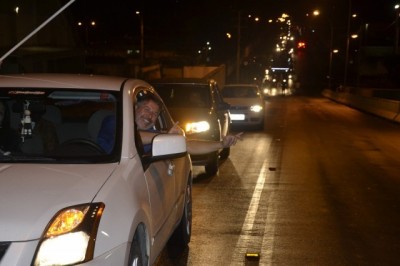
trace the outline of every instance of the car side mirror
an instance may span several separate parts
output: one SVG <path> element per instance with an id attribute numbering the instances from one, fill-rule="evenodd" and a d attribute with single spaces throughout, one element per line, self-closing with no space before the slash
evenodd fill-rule
<path id="1" fill-rule="evenodd" d="M 174 159 L 182 157 L 187 154 L 186 139 L 184 136 L 177 134 L 169 134 L 161 134 L 157 135 L 153 138 L 152 145 L 152 151 L 151 156 L 147 156 L 144 158 L 147 164 L 156 161 L 170 159 Z"/>

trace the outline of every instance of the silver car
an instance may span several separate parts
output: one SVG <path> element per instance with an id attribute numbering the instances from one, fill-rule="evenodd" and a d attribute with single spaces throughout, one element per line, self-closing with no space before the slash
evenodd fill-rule
<path id="1" fill-rule="evenodd" d="M 264 125 L 264 100 L 261 91 L 257 85 L 249 84 L 228 84 L 223 87 L 222 91 L 222 95 L 225 101 L 230 104 L 230 112 L 233 125 L 244 126 L 253 126 L 262 129 Z"/>

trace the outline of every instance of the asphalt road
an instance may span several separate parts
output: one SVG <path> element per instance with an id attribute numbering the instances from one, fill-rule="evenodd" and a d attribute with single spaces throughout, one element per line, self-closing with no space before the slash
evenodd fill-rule
<path id="1" fill-rule="evenodd" d="M 232 148 L 230 158 L 222 163 L 218 176 L 206 177 L 201 167 L 194 167 L 195 175 L 193 190 L 193 229 L 191 242 L 185 254 L 176 254 L 173 248 L 165 249 L 156 265 L 342 265 L 400 265 L 400 125 L 358 111 L 322 98 L 310 98 L 298 96 L 290 96 L 266 100 L 266 115 L 264 131 L 246 131 L 243 140 Z"/>

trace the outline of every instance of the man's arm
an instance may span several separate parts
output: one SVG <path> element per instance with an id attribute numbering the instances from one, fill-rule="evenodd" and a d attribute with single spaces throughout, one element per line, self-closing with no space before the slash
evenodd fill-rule
<path id="1" fill-rule="evenodd" d="M 238 140 L 241 140 L 241 135 L 244 133 L 242 132 L 236 135 L 229 135 L 225 137 L 224 137 L 223 141 L 218 141 L 196 140 L 187 140 L 187 150 L 189 154 L 195 155 L 206 154 L 220 149 L 227 148 L 231 146 L 236 144 Z"/>
<path id="2" fill-rule="evenodd" d="M 160 134 L 160 132 L 153 132 L 149 131 L 139 130 L 139 132 L 142 142 L 144 145 L 149 144 L 151 144 L 153 139 L 156 135 Z"/>
<path id="3" fill-rule="evenodd" d="M 192 140 L 186 139 L 187 148 L 187 153 L 195 155 L 205 154 L 235 145 L 238 140 L 241 140 L 241 136 L 243 132 L 235 135 L 229 135 L 224 137 L 223 141 L 219 141 L 197 140 Z M 156 132 L 146 131 L 140 130 L 139 132 L 144 145 L 152 143 L 153 138 L 162 132 Z M 178 127 L 179 130 L 182 135 L 183 130 Z M 176 134 L 172 129 L 169 133 Z M 174 126 L 178 124 L 176 123 Z"/>

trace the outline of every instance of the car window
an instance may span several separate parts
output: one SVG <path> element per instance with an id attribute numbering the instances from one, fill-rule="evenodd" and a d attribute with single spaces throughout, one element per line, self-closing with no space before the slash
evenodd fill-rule
<path id="1" fill-rule="evenodd" d="M 183 108 L 192 107 L 209 107 L 211 104 L 210 91 L 207 85 L 185 84 L 156 84 L 155 87 L 156 90 L 163 100 L 167 107 L 185 107 Z"/>
<path id="2" fill-rule="evenodd" d="M 160 109 L 159 114 L 153 127 L 148 131 L 161 132 L 166 132 L 174 125 L 167 109 L 162 100 L 158 95 L 154 93 L 148 88 L 143 87 L 139 87 L 136 91 L 137 91 L 136 95 L 133 98 L 133 106 L 136 106 L 137 102 L 140 101 L 142 97 L 153 97 L 157 98 L 160 105 Z M 151 144 L 143 144 L 140 138 L 140 134 L 136 128 L 135 133 L 136 138 L 135 139 L 137 148 L 139 153 L 143 155 L 148 155 L 151 149 Z M 137 111 L 134 107 L 133 112 Z M 132 117 L 135 118 L 135 112 Z"/>
<path id="3" fill-rule="evenodd" d="M 226 86 L 222 91 L 222 93 L 223 97 L 228 98 L 255 98 L 259 97 L 259 93 L 257 88 L 255 87 L 250 87 L 230 86 Z"/>
<path id="4" fill-rule="evenodd" d="M 116 155 L 120 140 L 120 133 L 117 124 L 117 113 L 120 109 L 119 104 L 120 93 L 101 90 L 97 90 L 57 88 L 32 88 L 28 89 L 20 88 L 1 89 L 0 100 L 7 110 L 7 118 L 2 126 L 0 134 L 2 134 L 0 146 L 3 161 L 11 158 L 17 162 L 22 161 L 43 162 L 43 160 L 71 163 L 84 163 L 102 160 L 107 160 L 106 155 Z M 99 141 L 99 136 L 103 126 L 104 118 L 110 119 L 105 137 L 104 142 Z"/>

